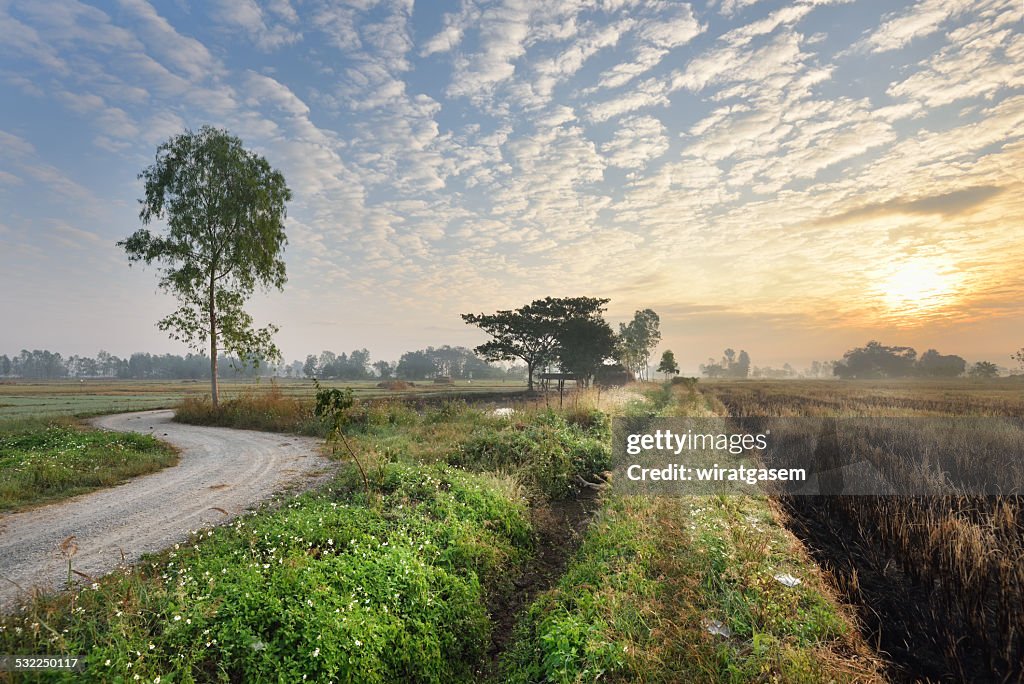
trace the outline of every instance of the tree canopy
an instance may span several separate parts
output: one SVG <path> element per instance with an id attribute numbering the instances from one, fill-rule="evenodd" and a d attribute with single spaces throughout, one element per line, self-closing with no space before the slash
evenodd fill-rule
<path id="1" fill-rule="evenodd" d="M 833 372 L 838 377 L 850 379 L 893 378 L 918 376 L 931 377 L 958 377 L 964 373 L 967 365 L 962 357 L 955 355 L 944 355 L 931 348 L 919 358 L 914 348 L 902 346 L 886 346 L 877 341 L 871 340 L 864 346 L 847 351 L 842 360 L 835 363 Z"/>
<path id="2" fill-rule="evenodd" d="M 657 313 L 650 308 L 636 311 L 633 319 L 628 323 L 619 323 L 619 342 L 618 353 L 620 362 L 638 378 L 646 379 L 650 357 L 661 339 L 660 326 L 660 319 Z"/>
<path id="3" fill-rule="evenodd" d="M 271 338 L 278 328 L 273 325 L 254 330 L 252 318 L 242 307 L 256 289 L 282 288 L 287 279 L 281 254 L 287 241 L 284 229 L 287 202 L 292 196 L 281 173 L 271 168 L 266 159 L 245 149 L 241 140 L 222 129 L 205 126 L 197 132 L 188 131 L 172 137 L 158 147 L 155 162 L 140 173 L 145 192 L 139 217 L 145 226 L 156 220 L 166 221 L 166 232 L 155 233 L 144 227 L 117 244 L 125 249 L 130 262 L 158 263 L 160 267 L 160 287 L 177 298 L 181 306 L 158 322 L 158 327 L 173 338 L 200 349 L 207 343 L 211 360 L 211 391 L 213 402 L 217 405 L 217 357 L 220 350 L 248 359 L 281 357 Z"/>
<path id="4" fill-rule="evenodd" d="M 533 391 L 533 374 L 536 369 L 558 362 L 588 366 L 600 350 L 584 350 L 567 346 L 566 342 L 571 339 L 578 342 L 580 329 L 566 329 L 568 321 L 583 321 L 572 326 L 591 325 L 593 331 L 597 331 L 607 299 L 586 297 L 560 298 L 545 297 L 515 310 L 503 310 L 490 314 L 462 314 L 462 319 L 468 324 L 475 325 L 493 338 L 473 350 L 487 360 L 522 360 L 527 366 L 528 390 Z M 593 339 L 595 347 L 605 342 L 603 337 Z"/>
<path id="5" fill-rule="evenodd" d="M 657 372 L 664 373 L 667 379 L 670 375 L 678 375 L 680 371 L 676 360 L 674 354 L 671 350 L 665 350 L 662 355 L 657 371 Z"/>

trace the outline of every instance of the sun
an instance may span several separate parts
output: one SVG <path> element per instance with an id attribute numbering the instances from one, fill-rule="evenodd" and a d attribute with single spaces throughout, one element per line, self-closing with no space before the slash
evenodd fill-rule
<path id="1" fill-rule="evenodd" d="M 936 312 L 949 306 L 955 302 L 959 295 L 960 276 L 950 264 L 935 258 L 917 258 L 900 263 L 883 276 L 877 287 L 877 294 L 890 315 L 907 318 L 928 317 Z"/>

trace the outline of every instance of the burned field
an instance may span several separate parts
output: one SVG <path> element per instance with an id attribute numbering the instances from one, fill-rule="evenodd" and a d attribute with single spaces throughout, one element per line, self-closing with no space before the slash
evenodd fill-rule
<path id="1" fill-rule="evenodd" d="M 717 383 L 704 388 L 732 416 L 867 418 L 888 426 L 889 434 L 871 459 L 889 474 L 916 485 L 929 478 L 922 495 L 788 496 L 780 499 L 790 519 L 788 525 L 835 580 L 845 599 L 857 606 L 867 641 L 894 664 L 893 678 L 911 681 L 1019 681 L 1024 673 L 1024 500 L 1019 496 L 980 492 L 969 485 L 973 476 L 1020 484 L 1024 469 L 1019 448 L 1024 407 L 1020 384 L 1011 380 L 1000 383 L 845 383 L 835 382 Z M 936 447 L 919 427 L 941 421 L 972 434 Z M 824 450 L 843 450 L 844 444 L 819 444 L 820 455 L 842 460 L 847 453 L 824 454 Z"/>

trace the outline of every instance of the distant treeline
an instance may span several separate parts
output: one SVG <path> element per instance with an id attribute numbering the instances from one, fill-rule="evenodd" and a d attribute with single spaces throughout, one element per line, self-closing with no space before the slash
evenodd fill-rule
<path id="1" fill-rule="evenodd" d="M 996 377 L 1000 371 L 995 364 L 985 361 L 978 362 L 969 368 L 965 359 L 957 355 L 945 355 L 932 348 L 928 350 L 918 358 L 915 348 L 903 346 L 886 346 L 877 341 L 871 340 L 864 346 L 847 351 L 842 360 L 835 362 L 833 369 L 835 376 L 848 379 L 896 378 L 917 377 L 958 377 L 967 374 L 973 377 Z"/>
<path id="2" fill-rule="evenodd" d="M 446 345 L 403 353 L 397 363 L 380 360 L 370 364 L 370 354 L 366 349 L 356 350 L 349 354 L 324 351 L 319 356 L 309 355 L 304 363 L 294 362 L 283 375 L 351 380 L 378 378 L 385 379 L 422 380 L 440 377 L 448 377 L 454 379 L 498 379 L 511 378 L 522 379 L 525 375 L 525 368 L 521 366 L 502 367 L 481 359 L 470 349 Z"/>
<path id="3" fill-rule="evenodd" d="M 746 351 L 741 350 L 738 355 L 733 349 L 726 349 L 719 361 L 711 358 L 699 367 L 703 375 L 710 378 L 818 378 L 837 377 L 845 379 L 879 379 L 915 377 L 952 378 L 966 375 L 977 378 L 998 377 L 1000 368 L 989 361 L 981 361 L 969 366 L 965 359 L 957 355 L 944 355 L 933 349 L 929 349 L 918 358 L 915 348 L 903 346 L 886 346 L 877 341 L 869 341 L 865 346 L 852 349 L 846 352 L 841 360 L 824 362 L 814 361 L 809 368 L 800 372 L 787 363 L 780 369 L 752 366 L 750 358 Z"/>
<path id="4" fill-rule="evenodd" d="M 210 356 L 191 354 L 184 356 L 170 354 L 156 355 L 145 353 L 133 353 L 129 358 L 121 358 L 102 350 L 94 357 L 72 355 L 68 357 L 48 350 L 22 350 L 19 354 L 12 357 L 0 354 L 0 376 L 34 379 L 85 378 L 156 379 L 208 379 L 210 375 Z M 219 360 L 218 378 L 251 377 L 272 373 L 272 369 L 264 364 L 255 367 L 236 358 L 220 355 Z"/>
<path id="5" fill-rule="evenodd" d="M 282 377 L 357 380 L 399 378 L 407 380 L 423 380 L 443 376 L 459 379 L 496 379 L 524 377 L 525 369 L 521 366 L 504 367 L 481 360 L 469 348 L 445 346 L 407 352 L 397 362 L 379 361 L 371 363 L 370 352 L 365 349 L 355 350 L 349 354 L 328 351 L 286 364 L 277 364 L 261 359 L 255 363 L 224 355 L 218 356 L 218 378 Z M 15 356 L 0 355 L 0 377 L 15 377 L 31 379 L 91 378 L 146 379 L 210 379 L 210 356 L 198 354 L 177 355 L 171 354 L 158 355 L 141 352 L 122 358 L 101 350 L 93 357 L 72 355 L 67 357 L 48 350 L 23 350 Z"/>

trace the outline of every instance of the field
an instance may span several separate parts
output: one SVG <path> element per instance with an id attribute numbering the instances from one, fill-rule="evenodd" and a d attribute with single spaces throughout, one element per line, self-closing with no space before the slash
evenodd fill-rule
<path id="1" fill-rule="evenodd" d="M 654 383 L 572 396 L 560 410 L 556 399 L 525 405 L 519 395 L 511 419 L 489 413 L 499 397 L 475 385 L 477 395 L 448 400 L 424 391 L 415 396 L 437 401 L 399 401 L 362 387 L 364 399 L 345 412 L 345 431 L 351 448 L 332 447 L 343 468 L 324 489 L 238 519 L 230 526 L 196 532 L 190 542 L 76 592 L 39 598 L 17 614 L 0 618 L 0 653 L 85 653 L 88 680 L 235 681 L 264 679 L 283 671 L 288 679 L 351 681 L 678 682 L 746 682 L 1017 681 L 1024 652 L 1024 504 L 1015 497 L 812 497 L 708 496 L 671 499 L 621 495 L 599 484 L 610 463 L 610 416 L 1024 417 L 1024 383 L 1010 379 L 992 382 L 725 381 L 673 386 Z M 179 419 L 206 424 L 323 434 L 304 384 L 232 387 L 219 414 L 196 394 L 179 405 Z M 88 401 L 89 395 L 59 383 L 38 391 L 40 396 Z M 144 393 L 131 383 L 119 388 L 136 396 L 174 391 L 156 383 Z M 365 485 L 349 455 L 357 454 L 369 480 Z"/>
<path id="2" fill-rule="evenodd" d="M 813 552 L 817 561 L 832 573 L 845 598 L 858 606 L 868 639 L 895 660 L 900 676 L 974 681 L 992 679 L 1018 682 L 1024 675 L 1024 503 L 1019 496 L 972 496 L 952 486 L 937 496 L 844 496 L 794 497 L 781 500 L 791 517 L 791 527 Z M 913 473 L 909 477 L 923 477 L 917 463 L 926 452 L 930 466 L 940 482 L 955 474 L 997 470 L 1004 481 L 1024 482 L 1021 418 L 1024 414 L 1024 385 L 1019 377 L 989 383 L 949 382 L 859 383 L 819 382 L 791 383 L 726 382 L 709 384 L 703 390 L 731 416 L 781 416 L 872 417 L 890 420 L 890 434 L 874 462 L 889 472 Z M 948 448 L 924 447 L 923 431 L 908 428 L 935 416 L 955 426 L 984 426 L 986 434 L 952 442 Z M 911 417 L 914 421 L 892 422 L 892 416 Z M 999 417 L 1019 419 L 1008 423 L 993 420 Z"/>
<path id="3" fill-rule="evenodd" d="M 198 398 L 209 394 L 209 381 L 174 380 L 166 381 L 89 379 L 83 382 L 76 380 L 62 380 L 0 381 L 0 420 L 23 416 L 60 415 L 91 416 L 112 413 L 175 407 L 183 398 Z M 324 386 L 351 387 L 358 398 L 374 398 L 395 396 L 440 397 L 453 394 L 480 394 L 518 392 L 525 390 L 525 383 L 492 381 L 457 381 L 450 385 L 435 385 L 429 381 L 417 382 L 409 389 L 395 391 L 379 388 L 374 381 L 343 382 L 327 381 Z M 277 379 L 264 381 L 220 381 L 221 398 L 229 399 L 245 392 L 275 384 L 286 396 L 311 398 L 314 391 L 312 382 L 308 380 Z"/>

